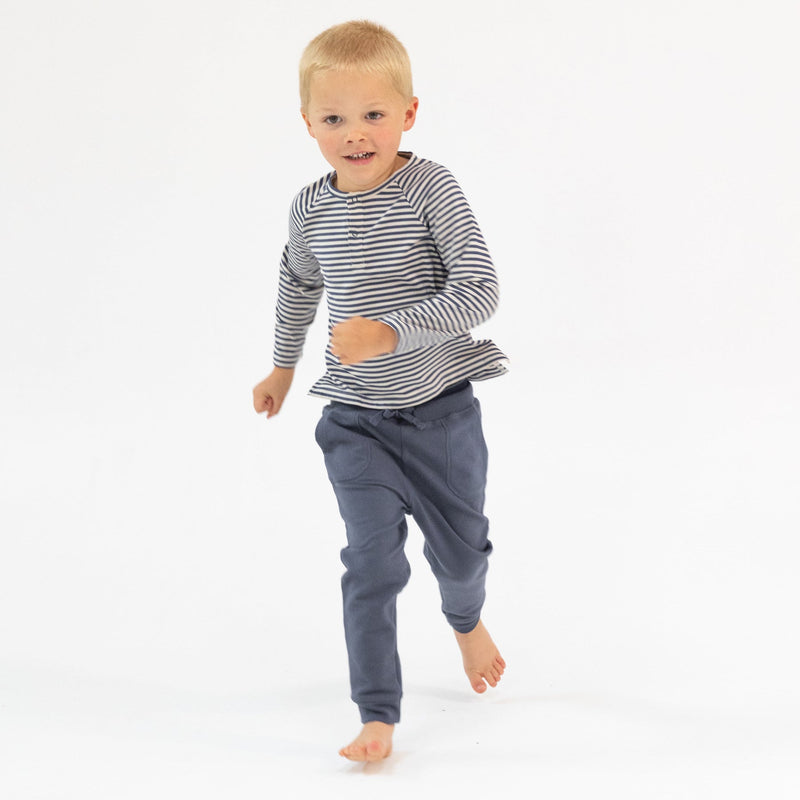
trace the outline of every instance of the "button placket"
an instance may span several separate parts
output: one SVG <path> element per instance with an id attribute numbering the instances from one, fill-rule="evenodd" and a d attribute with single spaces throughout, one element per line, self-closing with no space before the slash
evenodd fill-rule
<path id="1" fill-rule="evenodd" d="M 364 267 L 363 240 L 363 206 L 358 198 L 349 198 L 347 202 L 348 218 L 348 246 L 350 253 L 350 261 L 352 266 L 357 267 Z"/>

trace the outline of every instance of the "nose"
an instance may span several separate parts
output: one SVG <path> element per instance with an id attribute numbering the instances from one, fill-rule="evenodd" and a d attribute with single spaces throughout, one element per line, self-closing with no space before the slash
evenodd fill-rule
<path id="1" fill-rule="evenodd" d="M 354 126 L 347 131 L 347 141 L 351 143 L 363 141 L 366 137 L 362 129 L 358 126 Z"/>

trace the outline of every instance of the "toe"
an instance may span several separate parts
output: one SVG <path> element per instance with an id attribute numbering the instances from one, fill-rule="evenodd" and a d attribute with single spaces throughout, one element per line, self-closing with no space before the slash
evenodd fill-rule
<path id="1" fill-rule="evenodd" d="M 487 690 L 486 684 L 483 679 L 479 677 L 472 680 L 472 686 L 475 692 L 479 693 L 483 693 Z"/>
<path id="2" fill-rule="evenodd" d="M 352 761 L 364 761 L 366 757 L 363 749 L 355 745 L 350 745 L 339 750 L 340 755 Z"/>

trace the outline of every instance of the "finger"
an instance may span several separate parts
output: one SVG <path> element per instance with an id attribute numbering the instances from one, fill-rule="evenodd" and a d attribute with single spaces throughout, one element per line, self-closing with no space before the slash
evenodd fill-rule
<path id="1" fill-rule="evenodd" d="M 282 403 L 276 403 L 271 397 L 269 407 L 267 414 L 267 419 L 268 419 L 278 414 Z"/>

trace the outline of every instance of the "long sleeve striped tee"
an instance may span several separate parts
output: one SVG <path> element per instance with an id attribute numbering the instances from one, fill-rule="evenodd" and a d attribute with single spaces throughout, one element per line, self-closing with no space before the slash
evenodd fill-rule
<path id="1" fill-rule="evenodd" d="M 310 394 L 375 409 L 407 408 L 428 401 L 448 387 L 464 380 L 482 380 L 504 374 L 506 357 L 491 340 L 474 340 L 469 330 L 489 318 L 496 310 L 499 294 L 495 270 L 481 231 L 459 185 L 446 167 L 404 152 L 409 161 L 382 185 L 361 193 L 345 193 L 335 189 L 332 172 L 300 191 L 291 205 L 289 238 L 281 258 L 275 332 L 274 365 L 293 368 L 300 359 L 307 334 L 324 291 L 329 312 L 328 329 L 354 315 L 378 320 L 394 328 L 399 341 L 394 352 L 354 365 L 342 365 L 327 347 L 325 374 L 311 387 Z"/>

